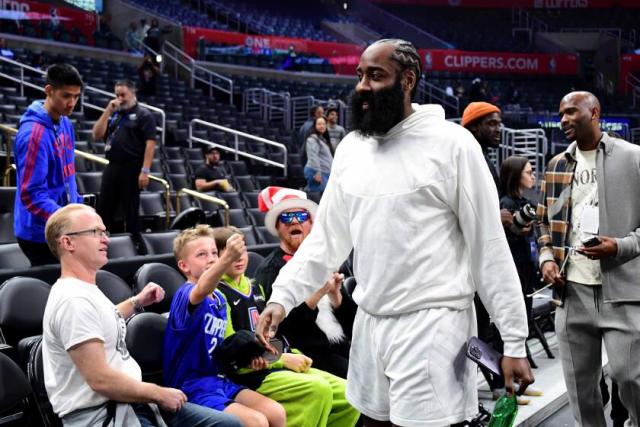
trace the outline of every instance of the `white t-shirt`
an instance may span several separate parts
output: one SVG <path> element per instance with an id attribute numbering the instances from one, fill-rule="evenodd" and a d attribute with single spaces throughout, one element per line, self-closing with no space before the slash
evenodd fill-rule
<path id="1" fill-rule="evenodd" d="M 576 167 L 574 173 L 572 185 L 571 214 L 571 231 L 569 237 L 569 244 L 573 247 L 582 247 L 582 239 L 590 235 L 581 230 L 581 221 L 585 206 L 598 207 L 598 192 L 596 168 L 596 156 L 597 150 L 583 151 L 576 147 Z M 596 260 L 592 260 L 581 254 L 572 251 L 566 267 L 567 280 L 586 285 L 597 285 L 602 284 L 600 262 Z"/>
<path id="2" fill-rule="evenodd" d="M 73 411 L 98 405 L 105 402 L 109 399 L 93 391 L 73 362 L 67 351 L 72 347 L 92 339 L 98 339 L 104 343 L 106 361 L 112 368 L 122 372 L 137 380 L 141 380 L 141 370 L 136 361 L 130 356 L 125 343 L 126 325 L 113 303 L 104 295 L 96 285 L 71 278 L 59 279 L 53 286 L 45 310 L 43 322 L 43 365 L 46 389 L 54 411 L 61 417 Z"/>

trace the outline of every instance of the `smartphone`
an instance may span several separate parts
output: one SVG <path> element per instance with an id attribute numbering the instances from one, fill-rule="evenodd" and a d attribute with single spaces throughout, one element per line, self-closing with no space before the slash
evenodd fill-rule
<path id="1" fill-rule="evenodd" d="M 581 241 L 584 247 L 591 247 L 599 245 L 601 242 L 601 241 L 597 236 L 593 236 L 591 237 Z"/>
<path id="2" fill-rule="evenodd" d="M 268 350 L 263 353 L 262 356 L 268 363 L 272 363 L 278 360 L 281 356 L 284 350 L 284 344 L 280 339 L 276 338 L 271 338 L 269 343 L 272 347 L 276 349 L 277 355 Z"/>
<path id="3" fill-rule="evenodd" d="M 487 369 L 496 375 L 502 377 L 503 375 L 501 367 L 501 363 L 502 355 L 486 343 L 478 338 L 476 337 L 471 337 L 467 345 L 466 356 L 479 365 Z"/>

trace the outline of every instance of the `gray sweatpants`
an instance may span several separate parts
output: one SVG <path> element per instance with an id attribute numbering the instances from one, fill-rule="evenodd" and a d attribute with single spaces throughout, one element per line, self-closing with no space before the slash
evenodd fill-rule
<path id="1" fill-rule="evenodd" d="M 568 282 L 564 307 L 556 309 L 556 328 L 564 376 L 567 387 L 571 409 L 577 426 L 586 427 L 605 427 L 606 423 L 600 390 L 602 341 L 604 342 L 613 376 L 618 383 L 621 401 L 629 412 L 629 419 L 625 425 L 637 427 L 640 409 L 640 304 L 628 303 L 603 303 L 602 286 L 590 286 Z"/>

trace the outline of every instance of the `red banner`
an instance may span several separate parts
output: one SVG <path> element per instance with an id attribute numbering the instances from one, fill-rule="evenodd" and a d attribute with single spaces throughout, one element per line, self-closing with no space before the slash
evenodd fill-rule
<path id="1" fill-rule="evenodd" d="M 196 57 L 198 39 L 203 38 L 208 42 L 222 43 L 232 45 L 239 45 L 251 47 L 258 49 L 288 49 L 292 46 L 296 52 L 307 53 L 313 53 L 329 60 L 338 74 L 355 74 L 355 67 L 349 63 L 339 59 L 334 63 L 331 58 L 338 58 L 359 57 L 364 49 L 360 46 L 351 44 L 315 41 L 303 39 L 264 35 L 253 35 L 192 27 L 184 27 L 183 33 L 184 49 L 189 55 Z"/>
<path id="2" fill-rule="evenodd" d="M 576 75 L 578 71 L 578 56 L 569 54 L 531 54 L 504 52 L 478 52 L 454 50 L 423 50 L 419 51 L 423 60 L 424 68 L 426 74 L 431 70 L 438 71 L 481 73 L 528 74 L 561 75 Z"/>
<path id="3" fill-rule="evenodd" d="M 0 14 L 11 15 L 13 19 L 41 19 L 50 21 L 59 25 L 70 31 L 76 27 L 91 43 L 93 39 L 93 33 L 96 29 L 96 15 L 93 13 L 67 7 L 51 5 L 34 1 L 4 0 L 0 0 Z M 18 16 L 24 16 L 24 18 L 18 18 Z"/>
<path id="4" fill-rule="evenodd" d="M 640 3 L 636 0 L 373 0 L 374 3 L 383 4 L 416 5 L 428 6 L 451 7 L 486 8 L 511 8 L 515 7 L 526 8 L 549 9 L 574 9 L 597 8 L 610 8 L 616 6 L 627 8 L 636 8 L 640 7 Z"/>

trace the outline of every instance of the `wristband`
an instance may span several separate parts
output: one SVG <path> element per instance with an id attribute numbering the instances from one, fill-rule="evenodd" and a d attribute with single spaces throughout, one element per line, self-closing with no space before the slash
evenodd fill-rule
<path id="1" fill-rule="evenodd" d="M 148 175 L 151 171 L 150 172 L 150 168 L 144 167 L 141 168 L 141 173 Z"/>
<path id="2" fill-rule="evenodd" d="M 140 313 L 144 312 L 144 308 L 138 301 L 136 296 L 134 296 L 129 299 L 129 300 L 135 312 L 136 313 Z"/>

